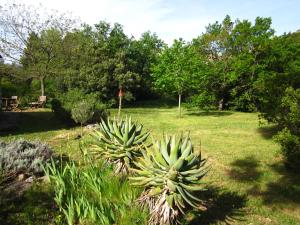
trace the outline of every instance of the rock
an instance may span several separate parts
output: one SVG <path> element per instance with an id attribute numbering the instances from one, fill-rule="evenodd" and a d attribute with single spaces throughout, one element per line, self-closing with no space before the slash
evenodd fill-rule
<path id="1" fill-rule="evenodd" d="M 267 217 L 266 219 L 267 223 L 271 223 L 273 221 L 271 219 Z"/>
<path id="2" fill-rule="evenodd" d="M 89 125 L 85 126 L 86 129 L 91 129 L 89 130 L 93 129 L 96 129 L 98 126 L 98 124 L 87 124 Z"/>
<path id="3" fill-rule="evenodd" d="M 22 181 L 25 180 L 26 177 L 25 174 L 19 174 L 17 178 L 18 181 Z"/>
<path id="4" fill-rule="evenodd" d="M 34 181 L 34 177 L 32 176 L 28 178 L 24 181 L 27 183 L 32 183 Z"/>
<path id="5" fill-rule="evenodd" d="M 43 177 L 39 177 L 37 180 L 37 181 L 45 183 L 49 183 L 50 181 L 49 177 L 47 176 L 41 176 Z"/>

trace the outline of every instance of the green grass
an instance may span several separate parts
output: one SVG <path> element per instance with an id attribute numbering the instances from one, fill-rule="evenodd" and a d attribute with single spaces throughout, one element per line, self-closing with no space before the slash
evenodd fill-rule
<path id="1" fill-rule="evenodd" d="M 233 224 L 300 224 L 300 175 L 292 174 L 285 170 L 279 151 L 279 147 L 271 138 L 276 129 L 271 126 L 265 125 L 260 128 L 257 114 L 253 113 L 225 112 L 208 112 L 184 111 L 183 118 L 178 118 L 176 108 L 167 108 L 143 107 L 126 109 L 122 111 L 123 115 L 131 115 L 133 119 L 143 123 L 146 129 L 151 130 L 154 138 L 160 138 L 163 133 L 178 134 L 189 131 L 193 142 L 196 148 L 200 148 L 200 142 L 203 155 L 208 156 L 212 168 L 206 180 L 209 184 L 209 191 L 202 196 L 209 202 L 207 210 L 201 213 L 192 213 L 186 216 L 187 224 Z M 2 139 L 9 139 L 17 137 L 22 137 L 28 139 L 34 139 L 38 138 L 48 142 L 57 151 L 61 151 L 69 155 L 74 159 L 80 159 L 80 154 L 78 148 L 78 140 L 73 139 L 79 132 L 79 128 L 72 128 L 63 126 L 55 119 L 50 111 L 36 113 L 32 112 L 28 114 L 20 115 L 20 131 L 0 134 Z M 111 110 L 113 116 L 117 111 Z"/>

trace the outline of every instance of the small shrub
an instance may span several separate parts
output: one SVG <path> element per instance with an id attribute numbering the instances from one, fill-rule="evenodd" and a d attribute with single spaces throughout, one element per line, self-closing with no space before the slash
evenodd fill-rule
<path id="1" fill-rule="evenodd" d="M 189 137 L 182 138 L 182 137 L 176 140 L 175 136 L 166 136 L 162 140 L 154 143 L 152 148 L 145 151 L 143 151 L 143 157 L 136 163 L 137 169 L 130 169 L 136 173 L 136 175 L 129 178 L 133 185 L 145 188 L 139 200 L 144 205 L 148 205 L 150 212 L 150 217 L 149 224 L 169 225 L 178 223 L 179 214 L 184 214 L 187 206 L 197 208 L 201 202 L 194 192 L 199 191 L 204 189 L 202 179 L 208 171 L 208 169 L 205 165 L 206 163 L 206 159 L 201 158 L 201 153 L 195 151 Z"/>
<path id="2" fill-rule="evenodd" d="M 191 96 L 188 100 L 187 106 L 191 108 L 198 108 L 204 110 L 213 110 L 217 109 L 216 105 L 217 105 L 216 101 L 215 96 L 212 95 L 207 93 L 208 92 L 204 92 L 197 95 Z"/>
<path id="3" fill-rule="evenodd" d="M 281 101 L 281 104 L 279 108 L 280 112 L 276 119 L 279 126 L 283 129 L 275 138 L 281 146 L 282 153 L 286 160 L 286 165 L 291 168 L 300 168 L 300 89 L 287 88 L 284 96 Z"/>
<path id="4" fill-rule="evenodd" d="M 71 109 L 72 118 L 76 123 L 80 123 L 81 127 L 81 136 L 83 135 L 83 131 L 82 127 L 87 121 L 91 119 L 94 113 L 93 110 L 93 106 L 87 102 L 86 101 L 82 101 L 78 103 Z"/>
<path id="5" fill-rule="evenodd" d="M 95 94 L 85 94 L 82 90 L 78 89 L 73 89 L 62 95 L 57 98 L 53 99 L 51 103 L 51 107 L 57 117 L 66 122 L 71 122 L 73 121 L 71 112 L 74 107 L 82 102 L 84 102 L 92 108 L 94 113 L 93 116 L 87 121 L 92 123 L 99 122 L 102 118 L 106 118 L 108 114 L 106 105 L 100 102 Z"/>
<path id="6" fill-rule="evenodd" d="M 31 175 L 40 175 L 43 171 L 42 165 L 48 162 L 52 156 L 52 151 L 47 145 L 37 141 L 32 143 L 24 140 L 18 140 L 9 142 L 8 143 L 0 141 L 0 167 L 5 173 L 9 172 L 13 172 L 17 174 L 20 173 L 25 173 Z"/>
<path id="7" fill-rule="evenodd" d="M 286 160 L 286 164 L 288 168 L 295 169 L 295 170 L 300 168 L 300 137 L 292 134 L 287 128 L 285 128 L 276 135 L 275 139 L 281 146 L 281 151 Z"/>

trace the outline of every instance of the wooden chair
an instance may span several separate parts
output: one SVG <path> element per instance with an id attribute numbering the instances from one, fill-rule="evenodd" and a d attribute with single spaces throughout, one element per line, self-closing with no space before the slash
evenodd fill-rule
<path id="1" fill-rule="evenodd" d="M 38 101 L 36 102 L 32 102 L 28 104 L 32 107 L 30 108 L 40 108 L 38 107 L 44 108 L 44 107 L 46 103 L 46 96 L 39 96 Z"/>
<path id="2" fill-rule="evenodd" d="M 19 103 L 19 101 L 18 96 L 11 96 L 10 103 L 9 105 L 12 111 L 20 111 L 19 107 L 18 109 Z"/>
<path id="3" fill-rule="evenodd" d="M 2 97 L 1 101 L 2 99 L 2 108 L 5 112 L 6 111 L 10 110 L 10 104 L 9 106 L 10 102 L 11 99 L 6 97 Z"/>

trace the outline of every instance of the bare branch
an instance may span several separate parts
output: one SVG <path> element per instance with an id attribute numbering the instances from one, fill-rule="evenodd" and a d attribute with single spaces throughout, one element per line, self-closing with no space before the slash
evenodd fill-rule
<path id="1" fill-rule="evenodd" d="M 27 41 L 29 34 L 34 33 L 40 35 L 42 31 L 54 28 L 60 31 L 63 36 L 69 31 L 77 27 L 79 23 L 79 19 L 73 19 L 69 13 L 60 13 L 54 10 L 48 10 L 41 5 L 38 7 L 21 4 L 11 4 L 9 5 L 0 6 L 0 52 L 5 56 L 5 60 L 12 63 L 20 63 L 20 58 L 23 53 L 26 46 L 28 44 Z"/>

